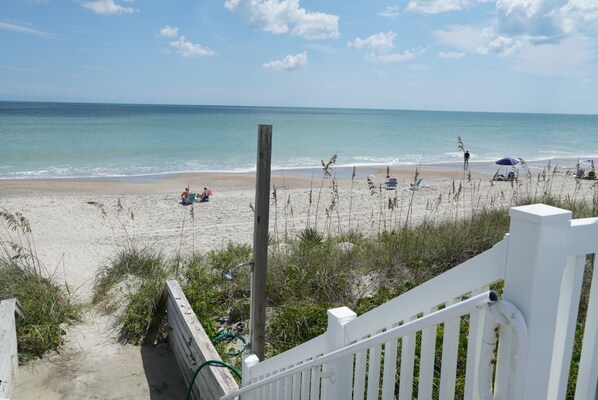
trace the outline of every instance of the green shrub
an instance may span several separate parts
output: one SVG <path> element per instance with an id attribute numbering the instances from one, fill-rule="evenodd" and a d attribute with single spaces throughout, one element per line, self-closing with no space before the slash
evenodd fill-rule
<path id="1" fill-rule="evenodd" d="M 300 303 L 284 305 L 276 309 L 274 315 L 269 321 L 267 327 L 267 342 L 273 353 L 276 354 L 285 351 L 319 335 L 323 334 L 327 328 L 327 310 L 331 308 L 331 304 L 323 303 L 318 304 L 305 301 Z"/>

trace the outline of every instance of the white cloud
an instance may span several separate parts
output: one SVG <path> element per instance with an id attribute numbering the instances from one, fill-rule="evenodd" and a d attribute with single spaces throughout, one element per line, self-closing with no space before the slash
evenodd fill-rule
<path id="1" fill-rule="evenodd" d="M 410 0 L 406 8 L 407 11 L 412 12 L 428 14 L 433 14 L 451 11 L 457 11 L 468 7 L 475 3 L 475 0 Z"/>
<path id="2" fill-rule="evenodd" d="M 163 37 L 172 38 L 177 38 L 169 42 L 169 46 L 168 53 L 171 49 L 183 57 L 187 58 L 209 56 L 217 55 L 217 53 L 208 47 L 193 43 L 187 40 L 185 36 L 179 36 L 178 29 L 177 27 L 166 26 L 160 30 L 159 35 Z"/>
<path id="3" fill-rule="evenodd" d="M 81 6 L 90 10 L 97 14 L 104 15 L 127 14 L 133 13 L 139 11 L 131 7 L 124 7 L 115 3 L 114 0 L 89 0 L 87 1 L 82 1 Z"/>
<path id="4" fill-rule="evenodd" d="M 354 47 L 358 50 L 365 50 L 367 51 L 365 59 L 372 62 L 402 62 L 411 60 L 424 51 L 425 50 L 412 51 L 414 50 L 406 50 L 400 53 L 394 53 L 395 47 L 394 41 L 398 35 L 392 31 L 387 33 L 380 32 L 365 39 L 357 38 L 351 42 L 347 43 L 347 46 Z"/>
<path id="5" fill-rule="evenodd" d="M 313 40 L 339 37 L 338 24 L 339 17 L 334 15 L 317 12 L 309 12 L 299 6 L 299 0 L 226 0 L 225 4 L 225 8 L 232 12 L 238 12 L 245 16 L 253 27 L 269 32 L 280 34 L 291 32 L 292 34 L 306 39 Z"/>
<path id="6" fill-rule="evenodd" d="M 496 5 L 496 9 L 507 15 L 516 13 L 520 13 L 528 18 L 530 18 L 537 14 L 546 2 L 542 0 L 497 0 Z"/>
<path id="7" fill-rule="evenodd" d="M 563 77 L 583 79 L 590 76 L 589 70 L 586 66 L 590 60 L 594 58 L 594 47 L 590 41 L 579 36 L 564 39 L 558 43 L 548 43 L 540 45 L 525 44 L 514 58 L 514 69 L 519 72 L 542 76 L 557 77 Z"/>
<path id="8" fill-rule="evenodd" d="M 496 5 L 497 14 L 496 31 L 503 35 L 516 36 L 528 36 L 530 41 L 540 43 L 557 42 L 568 36 L 598 30 L 598 1 L 594 0 L 497 0 Z"/>
<path id="9" fill-rule="evenodd" d="M 466 53 L 479 54 L 485 54 L 483 55 L 493 54 L 501 56 L 511 56 L 526 42 L 526 38 L 513 37 L 502 35 L 497 35 L 493 28 L 488 28 L 482 29 L 458 25 L 449 26 L 447 30 L 434 32 L 436 36 L 442 44 L 452 47 Z"/>
<path id="10" fill-rule="evenodd" d="M 442 52 L 442 51 L 438 53 L 438 58 L 447 59 L 459 59 L 465 56 L 465 53 L 463 52 Z"/>
<path id="11" fill-rule="evenodd" d="M 469 48 L 468 51 L 486 54 L 512 55 L 522 46 L 528 43 L 539 45 L 550 43 L 557 43 L 567 37 L 580 33 L 596 32 L 598 28 L 598 0 L 495 0 L 495 20 L 485 28 L 486 32 L 478 39 L 483 39 L 485 43 L 476 45 L 474 49 Z M 406 9 L 412 12 L 432 14 L 443 12 L 461 10 L 489 0 L 410 0 Z M 482 28 L 468 28 L 472 30 L 478 30 Z"/>
<path id="12" fill-rule="evenodd" d="M 500 56 L 510 56 L 514 54 L 525 42 L 511 37 L 505 36 L 495 36 L 489 43 L 484 46 L 481 46 L 476 49 L 477 53 L 482 54 L 496 54 Z"/>
<path id="13" fill-rule="evenodd" d="M 464 26 L 452 26 L 445 30 L 435 32 L 437 37 L 443 44 L 468 53 L 487 54 L 493 54 L 506 57 L 515 55 L 521 48 L 535 45 L 556 44 L 567 38 L 580 33 L 592 32 L 598 30 L 598 1 L 594 0 L 496 0 L 496 18 L 493 23 L 485 28 L 480 28 Z"/>
<path id="14" fill-rule="evenodd" d="M 304 67 L 308 61 L 307 53 L 303 52 L 295 55 L 287 55 L 284 59 L 271 61 L 263 64 L 262 67 L 266 69 L 283 70 L 292 70 Z"/>
<path id="15" fill-rule="evenodd" d="M 564 33 L 569 34 L 579 31 L 592 30 L 598 29 L 598 2 L 595 0 L 569 0 L 568 2 L 557 10 L 553 11 L 551 14 Z"/>
<path id="16" fill-rule="evenodd" d="M 4 30 L 13 32 L 26 34 L 41 37 L 46 39 L 59 40 L 65 39 L 62 36 L 55 34 L 39 30 L 26 25 L 9 23 L 7 22 L 0 22 L 0 30 Z"/>
<path id="17" fill-rule="evenodd" d="M 302 10 L 296 14 L 300 17 L 296 25 L 291 32 L 296 36 L 302 37 L 309 40 L 317 40 L 331 38 L 338 38 L 339 34 L 338 29 L 338 17 L 333 15 L 318 12 L 312 13 L 308 13 Z"/>
<path id="18" fill-rule="evenodd" d="M 226 0 L 224 5 L 228 10 L 233 11 L 239 6 L 240 2 L 240 0 Z"/>
<path id="19" fill-rule="evenodd" d="M 478 48 L 485 46 L 490 40 L 485 31 L 481 29 L 462 25 L 453 25 L 444 30 L 436 31 L 435 35 L 441 43 L 468 53 L 476 53 Z"/>
<path id="20" fill-rule="evenodd" d="M 392 18 L 396 18 L 399 14 L 399 6 L 395 5 L 391 6 L 387 6 L 386 9 L 378 14 L 380 16 Z"/>
<path id="21" fill-rule="evenodd" d="M 160 30 L 160 36 L 167 37 L 171 38 L 178 37 L 178 28 L 176 27 L 172 27 L 168 25 L 165 26 L 165 27 Z"/>
<path id="22" fill-rule="evenodd" d="M 499 35 L 509 35 L 507 36 L 521 35 L 544 38 L 560 36 L 561 30 L 550 15 L 558 5 L 556 2 L 564 2 L 564 0 L 497 0 L 496 5 L 497 16 L 495 29 Z"/>
<path id="23" fill-rule="evenodd" d="M 185 58 L 189 58 L 197 56 L 210 56 L 218 54 L 210 49 L 199 44 L 195 44 L 188 41 L 184 36 L 180 36 L 177 40 L 171 41 L 169 44 L 170 48 L 175 50 L 178 54 Z"/>

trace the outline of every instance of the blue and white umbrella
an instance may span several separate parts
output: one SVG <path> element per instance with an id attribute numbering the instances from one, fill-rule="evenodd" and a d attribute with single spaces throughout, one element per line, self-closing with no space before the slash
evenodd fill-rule
<path id="1" fill-rule="evenodd" d="M 519 163 L 519 160 L 510 157 L 506 157 L 498 160 L 496 162 L 497 165 L 507 166 L 511 166 L 515 165 Z"/>
<path id="2" fill-rule="evenodd" d="M 519 160 L 514 158 L 509 157 L 505 157 L 500 159 L 495 162 L 498 165 L 507 167 L 509 166 L 513 166 L 519 163 Z M 507 172 L 505 169 L 505 174 L 507 174 Z M 498 175 L 498 170 L 497 173 Z"/>

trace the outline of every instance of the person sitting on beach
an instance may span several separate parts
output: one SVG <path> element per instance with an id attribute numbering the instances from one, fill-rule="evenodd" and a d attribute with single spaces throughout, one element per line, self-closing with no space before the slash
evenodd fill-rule
<path id="1" fill-rule="evenodd" d="M 184 204 L 190 203 L 189 202 L 189 198 L 190 192 L 188 187 L 185 187 L 185 190 L 182 192 L 181 197 L 181 203 Z"/>
<path id="2" fill-rule="evenodd" d="M 201 201 L 202 202 L 208 202 L 209 200 L 210 195 L 212 195 L 212 191 L 206 187 L 204 187 L 204 191 L 202 192 Z"/>

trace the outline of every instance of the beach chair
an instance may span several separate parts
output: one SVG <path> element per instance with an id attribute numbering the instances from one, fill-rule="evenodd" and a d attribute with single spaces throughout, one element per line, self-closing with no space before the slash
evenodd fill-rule
<path id="1" fill-rule="evenodd" d="M 187 199 L 182 199 L 181 202 L 182 205 L 190 205 L 194 203 L 196 199 L 197 194 L 195 193 L 191 193 Z"/>
<path id="2" fill-rule="evenodd" d="M 511 171 L 510 171 L 507 176 L 507 180 L 510 181 L 514 180 L 515 178 L 515 172 Z"/>
<path id="3" fill-rule="evenodd" d="M 421 178 L 416 181 L 411 183 L 410 184 L 410 190 L 418 190 L 422 181 L 422 179 Z"/>
<path id="4" fill-rule="evenodd" d="M 580 168 L 578 168 L 576 174 L 576 178 L 579 179 L 583 179 L 585 174 L 585 173 L 584 169 Z"/>
<path id="5" fill-rule="evenodd" d="M 398 183 L 396 178 L 389 178 L 388 181 L 386 181 L 384 185 L 385 185 L 386 190 L 396 190 Z"/>

